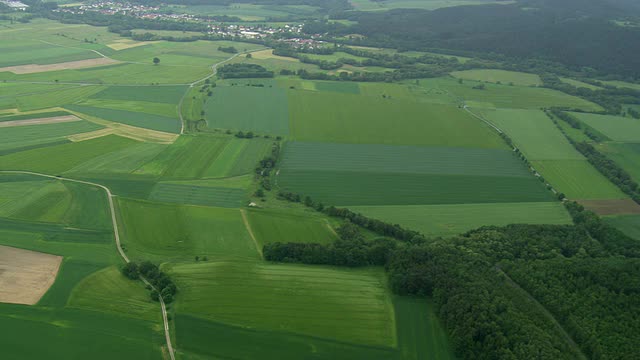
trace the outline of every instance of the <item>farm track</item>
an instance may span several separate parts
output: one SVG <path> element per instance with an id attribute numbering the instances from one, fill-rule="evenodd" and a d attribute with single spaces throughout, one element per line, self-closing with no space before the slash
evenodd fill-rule
<path id="1" fill-rule="evenodd" d="M 118 226 L 114 203 L 113 199 L 114 195 L 111 193 L 110 189 L 103 185 L 91 182 L 45 174 L 35 172 L 23 171 L 18 171 L 2 170 L 0 173 L 9 174 L 21 174 L 37 176 L 59 180 L 73 182 L 101 188 L 106 192 L 109 204 L 116 246 L 120 256 L 126 263 L 130 263 L 130 260 L 122 249 L 119 235 Z M 165 335 L 167 347 L 171 360 L 175 360 L 175 356 L 170 337 L 168 319 L 165 302 L 159 293 L 159 301 L 161 306 L 163 321 Z M 152 289 L 157 290 L 147 279 L 141 276 L 140 278 L 144 283 L 152 288 Z"/>

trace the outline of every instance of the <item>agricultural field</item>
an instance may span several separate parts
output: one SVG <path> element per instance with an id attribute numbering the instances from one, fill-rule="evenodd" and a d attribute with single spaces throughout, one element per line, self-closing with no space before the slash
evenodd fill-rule
<path id="1" fill-rule="evenodd" d="M 575 109 L 575 117 L 612 140 L 594 145 L 635 178 L 640 180 L 640 121 L 627 117 L 593 114 L 606 110 L 584 98 L 543 87 L 538 74 L 470 67 L 475 58 L 404 49 L 354 47 L 382 54 L 417 57 L 429 54 L 458 59 L 460 63 L 432 78 L 390 77 L 383 81 L 337 81 L 338 72 L 394 72 L 397 64 L 328 70 L 290 58 L 273 55 L 273 44 L 257 37 L 246 41 L 196 40 L 187 37 L 240 38 L 211 32 L 147 29 L 149 18 L 127 29 L 76 23 L 68 23 L 36 18 L 26 22 L 0 19 L 0 81 L 0 334 L 0 345 L 9 358 L 24 359 L 337 359 L 446 360 L 463 358 L 451 314 L 460 310 L 459 322 L 470 313 L 453 301 L 443 303 L 441 292 L 419 297 L 402 296 L 389 262 L 394 249 L 405 249 L 392 224 L 407 229 L 413 245 L 423 237 L 447 245 L 453 237 L 482 226 L 518 224 L 571 225 L 572 219 L 555 192 L 577 201 L 631 237 L 640 239 L 640 206 L 587 162 L 541 109 L 555 107 Z M 200 15 L 230 26 L 268 26 L 297 29 L 309 18 L 334 16 L 324 6 L 230 3 L 226 5 L 159 5 L 161 14 L 195 14 L 179 26 L 195 26 Z M 355 10 L 423 9 L 494 3 L 488 0 L 351 0 Z M 176 286 L 162 307 L 156 292 L 122 268 L 127 261 L 154 263 L 167 277 L 154 284 L 160 291 L 169 282 Z M 223 79 L 215 74 L 222 65 L 239 63 L 256 64 L 274 72 L 274 78 Z M 374 220 L 357 234 L 348 234 L 361 217 L 339 218 L 330 206 L 343 207 Z M 366 59 L 342 52 L 321 56 L 293 46 L 292 50 L 315 60 Z M 276 243 L 294 243 L 279 263 L 270 254 Z M 591 141 L 585 134 L 562 123 L 560 127 L 578 140 Z M 596 91 L 598 87 L 563 77 L 562 82 Z M 146 32 L 175 39 L 136 41 Z M 444 64 L 420 64 L 422 77 L 437 69 Z M 526 157 L 529 164 L 504 140 L 506 134 Z M 306 265 L 355 262 L 367 258 L 357 266 Z M 303 37 L 287 40 L 302 45 L 316 40 Z M 358 24 L 341 18 L 335 27 Z M 352 253 L 340 262 L 342 250 Z"/>
<path id="2" fill-rule="evenodd" d="M 377 99 L 366 96 L 332 93 L 297 91 L 290 91 L 289 96 L 289 127 L 292 138 L 297 141 L 401 145 L 430 145 L 489 148 L 505 148 L 501 139 L 491 132 L 490 128 L 484 125 L 462 110 L 454 106 L 434 104 L 426 104 L 390 99 Z"/>
<path id="3" fill-rule="evenodd" d="M 177 313 L 210 319 L 217 322 L 269 331 L 288 332 L 358 344 L 392 347 L 396 345 L 395 322 L 392 300 L 386 289 L 386 280 L 381 269 L 366 269 L 348 270 L 320 267 L 234 262 L 210 261 L 206 263 L 171 266 L 170 270 L 183 290 L 183 294 L 176 306 Z M 209 306 L 212 302 L 218 305 L 214 307 Z"/>
<path id="4" fill-rule="evenodd" d="M 332 205 L 401 205 L 485 203 L 521 201 L 525 202 L 548 201 L 551 197 L 541 184 L 532 176 L 509 150 L 397 146 L 381 145 L 355 145 L 308 143 L 292 143 L 285 147 L 280 172 L 277 179 L 278 185 L 285 190 L 309 195 L 315 199 Z M 468 165 L 469 159 L 473 159 L 473 166 Z"/>
<path id="5" fill-rule="evenodd" d="M 627 171 L 636 182 L 640 182 L 640 143 L 629 143 L 607 142 L 597 148 L 602 151 L 618 165 L 622 167 L 626 171 Z"/>
<path id="6" fill-rule="evenodd" d="M 505 83 L 503 84 L 526 86 L 537 86 L 542 85 L 542 81 L 538 75 L 519 72 L 500 70 L 482 69 L 484 70 L 472 70 L 460 71 L 451 73 L 452 76 L 459 79 L 494 83 L 498 84 Z"/>
<path id="7" fill-rule="evenodd" d="M 624 142 L 640 142 L 640 120 L 626 117 L 580 113 L 570 113 L 574 116 L 596 130 L 600 132 L 613 141 Z"/>
<path id="8" fill-rule="evenodd" d="M 486 225 L 493 225 L 500 226 L 510 224 L 571 224 L 571 218 L 560 202 L 535 202 L 531 203 L 521 202 L 519 203 L 503 203 L 439 205 L 383 206 L 355 206 L 350 208 L 355 211 L 369 217 L 386 221 L 419 231 L 428 236 L 450 236 L 458 234 Z"/>
<path id="9" fill-rule="evenodd" d="M 433 10 L 441 8 L 457 6 L 486 4 L 495 2 L 487 0 L 387 0 L 383 1 L 365 0 L 350 0 L 350 2 L 357 10 L 364 11 L 382 11 L 394 9 L 416 9 Z M 510 3 L 509 1 L 505 2 L 498 2 L 501 4 Z"/>
<path id="10" fill-rule="evenodd" d="M 204 109 L 207 123 L 210 128 L 216 128 L 256 132 L 260 134 L 289 135 L 289 119 L 287 95 L 285 90 L 267 85 L 263 87 L 237 85 L 239 86 L 219 86 L 215 88 Z"/>

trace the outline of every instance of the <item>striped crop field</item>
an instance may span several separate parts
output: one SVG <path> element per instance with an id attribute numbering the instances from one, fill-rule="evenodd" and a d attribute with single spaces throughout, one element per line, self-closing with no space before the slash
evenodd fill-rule
<path id="1" fill-rule="evenodd" d="M 266 330 L 290 332 L 351 343 L 384 346 L 396 346 L 395 322 L 391 297 L 386 287 L 386 280 L 382 269 L 350 269 L 297 265 L 282 265 L 255 263 L 210 261 L 206 263 L 174 265 L 169 269 L 181 291 L 175 308 L 179 313 L 202 317 L 227 324 Z"/>

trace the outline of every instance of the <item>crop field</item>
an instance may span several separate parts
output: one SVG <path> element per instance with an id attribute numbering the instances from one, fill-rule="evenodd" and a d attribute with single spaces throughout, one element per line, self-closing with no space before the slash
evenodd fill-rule
<path id="1" fill-rule="evenodd" d="M 230 86 L 221 86 L 213 89 L 213 95 L 207 102 L 205 107 L 206 119 L 209 127 L 235 130 L 250 131 L 261 134 L 289 135 L 289 117 L 286 91 L 276 87 Z"/>
<path id="2" fill-rule="evenodd" d="M 267 244 L 277 242 L 295 242 L 299 243 L 303 242 L 328 244 L 334 242 L 338 237 L 325 218 L 292 214 L 288 211 L 272 210 L 263 209 L 257 210 L 250 209 L 246 211 L 248 222 L 260 248 Z"/>
<path id="3" fill-rule="evenodd" d="M 492 225 L 501 226 L 511 224 L 569 224 L 573 221 L 560 202 L 521 202 L 517 203 L 456 204 L 452 205 L 423 205 L 401 206 L 354 206 L 349 209 L 369 217 L 400 225 L 407 228 L 419 231 L 428 236 L 449 236 L 459 234 L 486 225 Z"/>
<path id="4" fill-rule="evenodd" d="M 614 226 L 629 236 L 635 239 L 640 241 L 640 215 L 621 215 L 619 216 L 612 216 L 604 218 L 606 222 Z"/>
<path id="5" fill-rule="evenodd" d="M 175 118 L 177 112 L 177 108 L 176 104 L 161 103 L 140 101 L 115 100 L 105 99 L 89 99 L 77 104 L 86 107 L 92 107 L 106 109 L 122 110 L 135 113 L 142 113 Z"/>
<path id="6" fill-rule="evenodd" d="M 18 42 L 11 40 L 1 40 L 0 47 L 7 56 L 0 60 L 0 72 L 5 67 L 21 65 L 36 64 L 43 65 L 97 58 L 100 56 L 90 51 L 83 49 L 66 48 L 48 44 L 35 40 Z"/>
<path id="7" fill-rule="evenodd" d="M 149 298 L 143 284 L 139 282 L 132 281 L 124 277 L 120 272 L 117 267 L 113 266 L 94 273 L 83 279 L 74 289 L 68 302 L 69 307 L 113 313 L 151 321 L 159 321 L 160 314 L 155 303 Z"/>
<path id="8" fill-rule="evenodd" d="M 31 126 L 19 127 L 3 128 L 0 134 L 0 151 L 5 151 L 15 149 L 27 149 L 32 146 L 56 142 L 67 139 L 66 137 L 74 134 L 83 133 L 94 131 L 102 128 L 101 126 L 85 121 L 75 122 L 35 125 Z M 0 159 L 0 165 L 4 161 Z"/>
<path id="9" fill-rule="evenodd" d="M 396 100 L 383 101 L 366 96 L 332 93 L 297 91 L 289 91 L 290 131 L 294 140 L 323 142 L 400 145 L 420 145 L 492 148 L 504 148 L 502 141 L 491 129 L 456 107 L 436 104 L 426 104 Z"/>
<path id="10" fill-rule="evenodd" d="M 267 154 L 270 148 L 271 142 L 266 139 L 239 139 L 230 137 L 208 136 L 187 137 L 183 136 L 175 143 L 167 148 L 152 161 L 141 168 L 138 172 L 144 174 L 152 174 L 161 175 L 165 178 L 180 179 L 212 178 L 244 175 L 253 171 L 257 162 Z"/>
<path id="11" fill-rule="evenodd" d="M 455 148 L 307 143 L 289 143 L 284 149 L 280 172 L 277 179 L 278 185 L 285 190 L 308 195 L 317 200 L 334 205 L 396 205 L 451 204 L 506 202 L 526 202 L 549 201 L 550 195 L 509 150 Z"/>
<path id="12" fill-rule="evenodd" d="M 622 199 L 627 197 L 625 194 L 607 179 L 585 160 L 544 160 L 542 161 L 531 161 L 534 168 L 551 184 L 559 191 L 564 193 L 570 200 L 582 199 L 586 200 L 591 199 Z"/>
<path id="13" fill-rule="evenodd" d="M 603 110 L 600 106 L 580 98 L 576 97 L 551 89 L 521 86 L 510 86 L 506 84 L 497 84 L 485 83 L 485 90 L 472 89 L 478 84 L 476 82 L 459 84 L 455 78 L 420 79 L 418 87 L 422 96 L 433 97 L 433 92 L 444 92 L 446 101 L 457 103 L 464 101 L 468 106 L 476 108 L 537 109 L 543 107 L 564 106 L 572 108 L 579 108 L 586 111 L 599 111 Z M 436 95 L 442 99 L 444 95 Z"/>
<path id="14" fill-rule="evenodd" d="M 599 149 L 604 151 L 608 157 L 614 160 L 616 164 L 620 166 L 631 175 L 636 182 L 640 182 L 640 143 L 620 143 L 610 142 L 602 145 Z"/>
<path id="15" fill-rule="evenodd" d="M 105 174 L 110 173 L 125 174 L 132 173 L 147 163 L 153 160 L 160 153 L 168 147 L 166 145 L 151 143 L 138 143 L 120 150 L 115 151 L 99 156 L 95 157 L 68 170 L 68 174 L 81 174 L 86 176 L 88 174 Z"/>
<path id="16" fill-rule="evenodd" d="M 467 70 L 454 72 L 450 74 L 458 79 L 477 81 L 496 83 L 513 84 L 523 86 L 534 86 L 543 85 L 539 75 L 526 73 L 502 70 L 483 69 L 481 70 Z"/>
<path id="17" fill-rule="evenodd" d="M 602 133 L 612 140 L 624 142 L 640 142 L 640 120 L 626 117 L 581 113 L 571 113 L 576 117 L 591 127 Z"/>
<path id="18" fill-rule="evenodd" d="M 511 177 L 428 174 L 356 172 L 341 171 L 281 170 L 277 183 L 283 190 L 310 195 L 314 199 L 330 205 L 410 205 L 433 204 L 452 204 L 510 202 L 545 202 L 551 200 L 551 195 L 534 177 Z"/>
<path id="19" fill-rule="evenodd" d="M 106 120 L 143 128 L 172 133 L 179 133 L 181 127 L 176 113 L 174 117 L 170 117 L 146 113 L 106 108 L 94 107 L 79 105 L 67 105 L 68 109 L 84 114 L 97 117 Z"/>
<path id="20" fill-rule="evenodd" d="M 191 259 L 196 255 L 219 259 L 228 258 L 257 259 L 259 255 L 253 242 L 244 224 L 239 210 L 233 209 L 163 204 L 144 201 L 119 199 L 119 205 L 123 220 L 125 244 L 134 258 L 144 255 L 176 259 Z"/>
<path id="21" fill-rule="evenodd" d="M 154 187 L 149 196 L 149 200 L 161 202 L 209 206 L 225 207 L 230 208 L 237 208 L 243 205 L 246 201 L 247 197 L 246 190 L 236 188 L 188 185 L 164 183 L 159 183 Z"/>
<path id="22" fill-rule="evenodd" d="M 616 199 L 594 200 L 581 200 L 578 202 L 587 209 L 592 211 L 599 215 L 605 216 L 612 215 L 617 215 L 640 214 L 640 205 L 631 199 L 627 198 L 623 199 Z"/>
<path id="23" fill-rule="evenodd" d="M 142 86 L 138 87 L 134 86 L 111 86 L 92 96 L 91 99 L 96 99 L 117 100 L 126 101 L 149 102 L 169 104 L 177 104 L 188 88 L 184 86 Z"/>
<path id="24" fill-rule="evenodd" d="M 522 177 L 527 177 L 531 176 L 522 163 L 510 150 L 494 149 L 483 149 L 436 147 L 398 146 L 367 144 L 363 145 L 353 144 L 340 144 L 291 142 L 285 145 L 282 157 L 281 166 L 283 170 L 302 170 L 400 173 L 435 174 Z"/>
<path id="25" fill-rule="evenodd" d="M 561 81 L 568 84 L 576 87 L 579 88 L 584 87 L 582 88 L 587 88 L 593 90 L 598 90 L 602 89 L 601 87 L 573 79 L 570 78 L 560 77 Z"/>
<path id="26" fill-rule="evenodd" d="M 136 143 L 132 140 L 112 135 L 81 142 L 64 144 L 45 148 L 34 149 L 8 155 L 0 159 L 0 168 L 11 170 L 27 170 L 45 173 L 46 174 L 58 174 L 68 170 L 95 157 L 130 146 Z M 53 157 L 59 160 L 55 162 L 48 160 Z"/>
<path id="27" fill-rule="evenodd" d="M 541 110 L 521 110 L 499 109 L 497 110 L 486 110 L 480 112 L 483 116 L 507 133 L 512 139 L 517 147 L 526 155 L 529 160 L 584 160 L 584 157 L 571 145 L 548 117 Z M 544 143 L 544 147 L 539 145 Z"/>
<path id="28" fill-rule="evenodd" d="M 296 265 L 275 265 L 271 264 L 215 261 L 197 264 L 174 265 L 170 270 L 181 290 L 176 309 L 178 313 L 201 317 L 232 325 L 266 330 L 297 333 L 349 343 L 384 346 L 396 346 L 394 310 L 391 297 L 386 288 L 386 279 L 381 269 L 345 269 Z M 218 304 L 211 308 L 210 303 Z"/>
<path id="29" fill-rule="evenodd" d="M 0 304 L 0 330 L 4 335 L 0 340 L 0 344 L 6 352 L 21 359 L 63 358 L 124 359 L 157 359 L 161 357 L 160 350 L 161 337 L 150 322 L 127 318 L 111 314 L 73 309 L 62 309 L 19 307 Z M 33 338 L 38 339 L 42 346 L 34 346 Z M 83 346 L 69 346 L 69 344 L 83 344 Z"/>

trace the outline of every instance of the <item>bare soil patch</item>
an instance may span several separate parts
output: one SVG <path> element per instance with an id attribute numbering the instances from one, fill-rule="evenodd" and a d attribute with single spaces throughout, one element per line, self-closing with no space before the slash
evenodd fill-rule
<path id="1" fill-rule="evenodd" d="M 146 45 L 151 44 L 157 42 L 155 41 L 140 42 L 128 39 L 118 39 L 120 40 L 116 40 L 112 43 L 107 45 L 109 47 L 114 50 L 118 51 L 127 49 Z"/>
<path id="2" fill-rule="evenodd" d="M 0 302 L 8 303 L 32 305 L 37 303 L 54 282 L 63 257 L 5 246 L 0 246 Z"/>
<path id="3" fill-rule="evenodd" d="M 640 205 L 629 199 L 619 199 L 615 200 L 578 200 L 578 202 L 588 209 L 599 215 L 613 215 L 636 214 L 640 214 Z"/>
<path id="4" fill-rule="evenodd" d="M 72 115 L 68 115 L 66 116 L 61 116 L 45 118 L 39 118 L 23 120 L 8 121 L 0 122 L 0 128 L 5 127 L 27 126 L 32 125 L 40 125 L 45 124 L 60 123 L 81 121 L 82 119 Z"/>
<path id="5" fill-rule="evenodd" d="M 12 72 L 15 74 L 25 74 L 72 69 L 76 69 L 94 67 L 109 65 L 119 63 L 119 61 L 107 58 L 99 58 L 95 59 L 91 59 L 43 65 L 33 64 L 16 66 L 4 67 L 0 68 L 0 72 Z"/>

